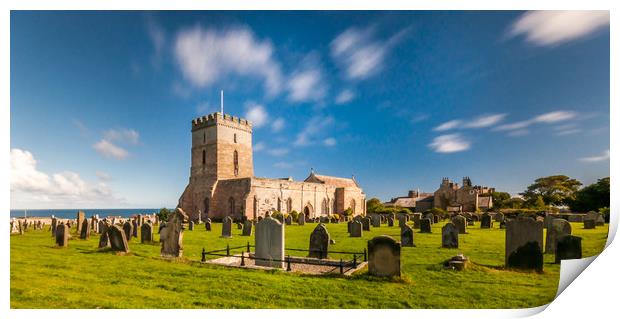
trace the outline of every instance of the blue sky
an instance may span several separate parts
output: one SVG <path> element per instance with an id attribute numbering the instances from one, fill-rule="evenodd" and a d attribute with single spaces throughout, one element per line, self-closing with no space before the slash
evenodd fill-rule
<path id="1" fill-rule="evenodd" d="M 256 176 L 306 178 L 311 168 L 322 174 L 349 177 L 353 174 L 369 197 L 388 198 L 406 194 L 408 188 L 434 192 L 444 176 L 458 181 L 469 175 L 473 182 L 517 194 L 539 176 L 566 174 L 588 184 L 609 175 L 609 20 L 608 12 L 361 12 L 11 12 L 11 208 L 98 208 L 175 206 L 189 178 L 190 120 L 218 110 L 220 89 L 225 90 L 225 112 L 254 120 L 254 163 Z"/>

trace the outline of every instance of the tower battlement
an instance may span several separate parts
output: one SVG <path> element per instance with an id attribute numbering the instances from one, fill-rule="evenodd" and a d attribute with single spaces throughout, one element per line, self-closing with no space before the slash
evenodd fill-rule
<path id="1" fill-rule="evenodd" d="M 252 127 L 252 122 L 245 119 L 227 114 L 223 114 L 219 112 L 215 112 L 210 114 L 196 118 L 192 120 L 192 130 L 196 130 L 205 127 L 215 125 L 219 123 L 225 125 L 229 125 L 233 127 L 245 130 L 251 133 Z"/>

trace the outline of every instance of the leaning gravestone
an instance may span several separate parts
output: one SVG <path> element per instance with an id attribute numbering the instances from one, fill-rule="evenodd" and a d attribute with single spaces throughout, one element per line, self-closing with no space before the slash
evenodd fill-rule
<path id="1" fill-rule="evenodd" d="M 84 219 L 83 223 L 82 221 L 82 226 L 80 232 L 80 239 L 89 239 L 90 235 L 90 225 L 87 219 Z"/>
<path id="2" fill-rule="evenodd" d="M 188 215 L 180 208 L 176 208 L 174 212 L 169 217 L 165 227 L 162 229 L 160 237 L 161 247 L 161 257 L 182 257 L 183 251 L 183 222 L 188 219 Z"/>
<path id="3" fill-rule="evenodd" d="M 524 218 L 518 218 L 511 220 L 506 223 L 505 255 L 506 267 L 510 268 L 533 269 L 538 271 L 542 271 L 543 263 L 542 251 L 543 235 L 543 222 L 534 220 L 526 217 Z"/>
<path id="4" fill-rule="evenodd" d="M 123 227 L 124 233 L 125 231 L 125 236 L 127 241 L 130 241 L 133 231 L 133 227 L 131 223 L 128 221 L 124 223 Z"/>
<path id="5" fill-rule="evenodd" d="M 62 223 L 58 225 L 55 233 L 56 237 L 55 236 L 56 241 L 56 245 L 60 247 L 66 247 L 68 246 L 69 234 L 69 229 L 67 225 Z"/>
<path id="6" fill-rule="evenodd" d="M 493 228 L 493 223 L 492 218 L 488 213 L 484 213 L 482 216 L 480 224 L 480 226 L 482 229 L 486 229 Z"/>
<path id="7" fill-rule="evenodd" d="M 454 224 L 449 222 L 443 227 L 442 228 L 442 247 L 445 248 L 458 248 L 458 238 L 459 232 L 457 228 Z"/>
<path id="8" fill-rule="evenodd" d="M 98 232 L 99 234 L 103 234 L 104 231 L 103 227 L 105 227 L 104 224 L 106 224 L 106 221 L 103 220 L 99 220 L 97 224 L 98 224 Z M 107 227 L 106 228 L 107 230 Z"/>
<path id="9" fill-rule="evenodd" d="M 76 219 L 77 219 L 77 234 L 80 234 L 81 232 L 81 227 L 85 218 L 85 213 L 82 211 L 78 211 Z"/>
<path id="10" fill-rule="evenodd" d="M 401 244 L 396 241 L 390 236 L 383 235 L 374 238 L 368 241 L 368 275 L 384 277 L 400 276 L 400 266 Z"/>
<path id="11" fill-rule="evenodd" d="M 302 226 L 305 225 L 305 215 L 303 214 L 299 214 L 298 219 L 297 218 L 298 225 Z"/>
<path id="12" fill-rule="evenodd" d="M 255 265 L 260 266 L 282 268 L 283 264 L 285 248 L 284 249 L 285 239 L 284 227 L 279 221 L 271 217 L 265 217 L 256 224 L 255 239 L 255 257 L 260 259 L 255 259 Z"/>
<path id="13" fill-rule="evenodd" d="M 567 235 L 571 235 L 571 226 L 569 222 L 563 219 L 558 219 L 553 220 L 551 224 L 547 227 L 545 246 L 545 253 L 550 253 L 554 254 L 557 246 L 557 242 L 560 237 Z"/>
<path id="14" fill-rule="evenodd" d="M 325 225 L 321 223 L 316 226 L 312 233 L 310 237 L 309 248 L 309 253 L 308 257 L 322 259 L 327 258 L 328 254 L 328 249 L 330 240 L 330 236 Z"/>
<path id="15" fill-rule="evenodd" d="M 232 236 L 232 224 L 233 222 L 231 217 L 229 216 L 228 216 L 223 219 L 222 228 L 222 233 L 221 237 L 227 238 L 231 238 Z"/>
<path id="16" fill-rule="evenodd" d="M 414 240 L 414 231 L 412 227 L 408 225 L 404 224 L 401 228 L 401 234 L 400 232 L 401 240 L 401 246 L 404 247 L 415 247 Z"/>
<path id="17" fill-rule="evenodd" d="M 557 240 L 557 243 L 555 257 L 555 263 L 561 263 L 561 260 L 572 259 L 582 259 L 582 247 L 581 242 L 582 238 L 580 237 L 569 235 L 564 235 Z"/>
<path id="18" fill-rule="evenodd" d="M 363 233 L 363 227 L 361 222 L 355 220 L 348 223 L 350 223 L 350 236 L 353 237 L 362 237 Z"/>
<path id="19" fill-rule="evenodd" d="M 370 231 L 370 218 L 362 218 L 361 223 L 362 221 L 363 230 L 366 231 Z"/>
<path id="20" fill-rule="evenodd" d="M 141 229 L 141 243 L 149 243 L 153 241 L 153 226 L 148 222 L 142 224 Z"/>
<path id="21" fill-rule="evenodd" d="M 205 227 L 206 231 L 211 231 L 212 227 L 211 221 L 205 221 Z"/>
<path id="22" fill-rule="evenodd" d="M 242 236 L 251 236 L 252 234 L 252 232 L 253 224 L 251 220 L 246 220 L 243 225 Z"/>
<path id="23" fill-rule="evenodd" d="M 430 233 L 432 232 L 431 227 L 431 220 L 428 218 L 424 218 L 420 220 L 420 233 Z"/>
<path id="24" fill-rule="evenodd" d="M 111 249 L 114 251 L 129 252 L 128 243 L 126 233 L 124 229 L 117 225 L 111 225 L 108 229 L 107 234 L 108 232 L 108 237 Z"/>
<path id="25" fill-rule="evenodd" d="M 452 223 L 456 226 L 459 232 L 459 234 L 465 234 L 467 233 L 466 222 L 466 218 L 460 215 L 456 215 L 451 219 Z"/>
<path id="26" fill-rule="evenodd" d="M 109 235 L 108 231 L 109 227 L 107 223 L 102 220 L 99 223 L 99 230 L 101 233 L 99 240 L 99 243 L 98 248 L 105 248 L 110 246 L 109 239 Z"/>

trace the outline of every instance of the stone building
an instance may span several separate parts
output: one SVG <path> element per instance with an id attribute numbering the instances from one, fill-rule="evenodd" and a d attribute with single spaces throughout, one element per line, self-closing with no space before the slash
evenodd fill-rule
<path id="1" fill-rule="evenodd" d="M 191 168 L 189 182 L 181 196 L 178 205 L 193 219 L 197 219 L 200 213 L 203 220 L 207 217 L 218 219 L 229 216 L 238 221 L 243 216 L 251 219 L 255 219 L 271 211 L 290 212 L 295 210 L 309 217 L 315 217 L 344 212 L 349 207 L 355 215 L 365 213 L 365 195 L 354 178 L 344 178 L 320 175 L 312 171 L 304 181 L 295 181 L 291 178 L 262 178 L 253 176 L 252 123 L 244 119 L 217 112 L 192 120 L 192 129 Z"/>
<path id="2" fill-rule="evenodd" d="M 400 207 L 407 208 L 414 212 L 424 212 L 433 208 L 433 193 L 422 193 L 418 191 L 410 190 L 407 196 L 393 198 L 388 202 L 383 205 L 389 207 Z"/>

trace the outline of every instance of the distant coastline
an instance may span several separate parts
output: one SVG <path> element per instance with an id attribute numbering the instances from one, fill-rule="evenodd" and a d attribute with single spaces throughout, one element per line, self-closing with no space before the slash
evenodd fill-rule
<path id="1" fill-rule="evenodd" d="M 83 211 L 87 217 L 98 214 L 100 218 L 104 218 L 108 216 L 119 216 L 125 218 L 133 216 L 131 215 L 144 214 L 150 214 L 159 212 L 160 208 L 140 208 L 136 209 L 132 208 L 133 209 L 35 209 L 31 210 L 17 209 L 10 209 L 10 218 L 22 218 L 26 215 L 27 218 L 32 217 L 50 217 L 53 215 L 58 218 L 67 218 L 71 219 L 76 217 L 78 211 Z"/>

